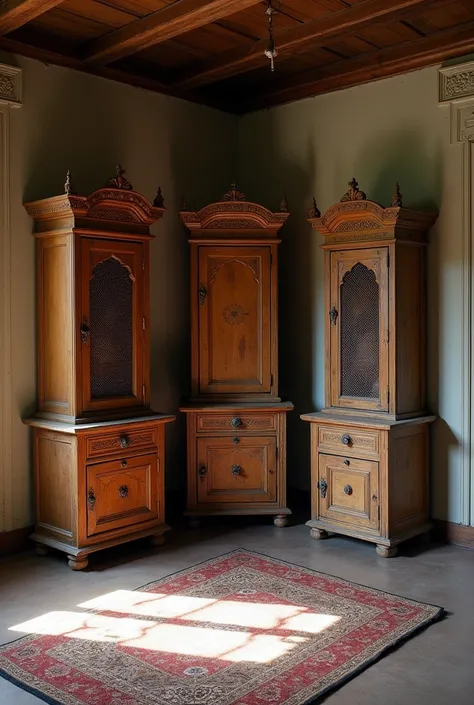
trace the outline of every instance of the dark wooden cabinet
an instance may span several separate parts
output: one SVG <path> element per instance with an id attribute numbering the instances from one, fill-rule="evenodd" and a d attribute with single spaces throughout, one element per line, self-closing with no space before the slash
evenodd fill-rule
<path id="1" fill-rule="evenodd" d="M 207 514 L 275 514 L 275 525 L 283 526 L 290 511 L 286 505 L 286 415 L 293 407 L 288 403 L 282 403 L 278 394 L 278 340 L 277 263 L 278 233 L 288 216 L 286 206 L 278 214 L 248 200 L 234 185 L 223 199 L 196 212 L 181 211 L 181 218 L 190 232 L 191 258 L 191 399 L 180 409 L 187 414 L 188 440 L 187 513 L 195 518 Z"/>
<path id="2" fill-rule="evenodd" d="M 323 412 L 306 414 L 300 417 L 311 423 L 311 457 L 312 517 L 308 524 L 315 539 L 326 538 L 329 532 L 345 534 L 375 542 L 380 556 L 395 556 L 399 542 L 430 529 L 428 499 L 429 456 L 428 429 L 435 417 L 426 412 L 425 255 L 428 231 L 437 214 L 410 210 L 402 206 L 398 185 L 390 209 L 369 201 L 353 179 L 348 192 L 322 215 L 314 204 L 308 221 L 324 236 L 326 305 L 325 346 L 326 355 L 325 406 Z"/>
<path id="3" fill-rule="evenodd" d="M 34 418 L 24 420 L 33 427 L 34 443 L 36 515 L 34 539 L 41 554 L 51 547 L 67 552 L 70 566 L 76 570 L 86 568 L 89 553 L 148 534 L 158 543 L 167 527 L 164 522 L 164 425 L 175 417 L 152 412 L 149 405 L 149 330 L 150 324 L 149 279 L 149 260 L 150 226 L 164 214 L 160 191 L 154 204 L 132 189 L 119 167 L 116 175 L 107 186 L 86 197 L 74 195 L 68 178 L 65 194 L 26 204 L 27 211 L 35 219 L 37 248 L 38 354 L 38 410 Z"/>

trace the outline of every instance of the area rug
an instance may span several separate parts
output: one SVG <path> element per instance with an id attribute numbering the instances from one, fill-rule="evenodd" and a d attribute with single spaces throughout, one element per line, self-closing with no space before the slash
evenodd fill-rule
<path id="1" fill-rule="evenodd" d="M 239 549 L 149 584 L 137 591 L 118 590 L 81 604 L 69 612 L 54 612 L 14 627 L 15 633 L 29 634 L 0 648 L 0 675 L 53 705 L 300 705 L 312 703 L 374 662 L 385 652 L 441 616 L 441 608 L 392 595 L 250 551 Z"/>

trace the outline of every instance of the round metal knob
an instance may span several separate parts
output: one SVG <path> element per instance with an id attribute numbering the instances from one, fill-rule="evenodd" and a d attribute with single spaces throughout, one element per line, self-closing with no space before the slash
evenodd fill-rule
<path id="1" fill-rule="evenodd" d="M 344 434 L 341 438 L 341 442 L 345 445 L 347 445 L 351 444 L 352 440 L 350 436 L 348 434 Z"/>
<path id="2" fill-rule="evenodd" d="M 237 477 L 240 473 L 242 468 L 238 465 L 232 465 L 232 474 Z"/>
<path id="3" fill-rule="evenodd" d="M 132 441 L 131 441 L 130 437 L 126 435 L 122 435 L 121 437 L 120 435 L 120 445 L 122 448 L 126 448 L 130 446 Z"/>
<path id="4" fill-rule="evenodd" d="M 241 426 L 242 424 L 242 420 L 239 418 L 233 418 L 231 422 L 231 424 L 233 428 L 237 428 Z"/>
<path id="5" fill-rule="evenodd" d="M 344 462 L 345 465 L 348 466 L 350 465 L 350 461 L 347 459 L 345 459 Z"/>
<path id="6" fill-rule="evenodd" d="M 118 492 L 120 497 L 124 499 L 128 496 L 128 488 L 126 485 L 122 485 L 121 487 L 120 485 Z"/>
<path id="7" fill-rule="evenodd" d="M 350 485 L 346 485 L 344 488 L 344 493 L 347 495 L 351 495 L 353 492 L 353 490 L 351 486 Z"/>
<path id="8" fill-rule="evenodd" d="M 240 443 L 240 439 L 238 437 L 234 437 L 236 438 L 233 438 L 233 442 L 234 444 L 238 444 Z"/>
<path id="9" fill-rule="evenodd" d="M 121 465 L 123 468 L 127 467 L 127 459 L 126 461 L 125 459 L 121 461 Z"/>

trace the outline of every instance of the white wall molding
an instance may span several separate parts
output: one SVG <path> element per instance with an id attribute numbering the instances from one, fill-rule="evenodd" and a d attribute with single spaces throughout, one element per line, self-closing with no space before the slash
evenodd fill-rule
<path id="1" fill-rule="evenodd" d="M 449 106 L 450 114 L 450 140 L 452 145 L 462 145 L 462 220 L 463 224 L 462 245 L 462 311 L 461 384 L 462 394 L 461 403 L 462 421 L 461 478 L 462 495 L 460 499 L 461 521 L 468 526 L 474 522 L 474 481 L 472 475 L 474 468 L 474 460 L 472 456 L 474 445 L 474 406 L 472 369 L 474 346 L 474 289 L 472 279 L 474 270 L 473 261 L 474 249 L 472 245 L 474 215 L 474 62 L 468 62 L 458 65 L 439 69 L 439 104 Z"/>
<path id="2" fill-rule="evenodd" d="M 0 390 L 0 443 L 1 447 L 0 458 L 0 532 L 13 530 L 12 455 L 12 399 L 11 376 L 11 243 L 10 220 L 10 114 L 11 108 L 20 107 L 22 94 L 21 69 L 0 64 Z"/>

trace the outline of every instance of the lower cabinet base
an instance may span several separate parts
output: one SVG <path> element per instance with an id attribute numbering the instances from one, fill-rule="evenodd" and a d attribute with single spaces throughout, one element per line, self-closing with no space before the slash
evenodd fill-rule
<path id="1" fill-rule="evenodd" d="M 84 570 L 88 565 L 88 558 L 90 554 L 122 544 L 147 537 L 151 537 L 151 544 L 157 546 L 162 545 L 165 541 L 164 533 L 171 528 L 165 524 L 138 531 L 131 532 L 125 535 L 112 539 L 102 541 L 93 545 L 81 547 L 74 546 L 60 541 L 52 537 L 38 533 L 31 534 L 30 538 L 35 544 L 36 555 L 45 556 L 49 554 L 51 549 L 60 551 L 67 554 L 68 564 L 71 569 L 77 571 Z"/>
<path id="2" fill-rule="evenodd" d="M 343 535 L 367 541 L 376 544 L 376 552 L 380 557 L 387 558 L 395 557 L 398 552 L 398 547 L 401 543 L 417 536 L 428 535 L 432 528 L 432 524 L 428 522 L 420 525 L 402 534 L 393 537 L 387 538 L 379 536 L 370 536 L 350 529 L 346 529 L 339 526 L 331 526 L 314 520 L 310 520 L 305 524 L 310 527 L 310 536 L 315 540 L 322 540 L 330 538 L 331 535 Z"/>
<path id="3" fill-rule="evenodd" d="M 190 509 L 185 512 L 184 516 L 188 517 L 188 526 L 191 528 L 198 528 L 201 524 L 202 517 L 225 516 L 264 516 L 269 515 L 273 516 L 273 522 L 276 527 L 283 528 L 287 526 L 289 522 L 288 516 L 292 514 L 290 509 L 286 507 L 276 507 L 258 509 L 254 507 L 238 507 L 238 508 L 208 509 L 198 508 L 200 509 Z"/>

